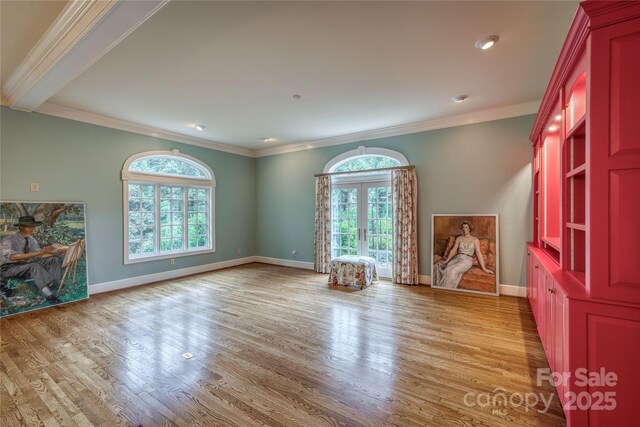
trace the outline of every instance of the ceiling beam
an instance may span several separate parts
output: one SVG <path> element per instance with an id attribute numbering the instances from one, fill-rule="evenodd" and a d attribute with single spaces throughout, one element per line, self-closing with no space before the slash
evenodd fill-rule
<path id="1" fill-rule="evenodd" d="M 28 111 L 32 111 L 36 109 L 115 46 L 170 0 L 156 0 L 136 1 L 72 0 L 21 63 L 2 88 L 3 97 L 11 108 Z"/>

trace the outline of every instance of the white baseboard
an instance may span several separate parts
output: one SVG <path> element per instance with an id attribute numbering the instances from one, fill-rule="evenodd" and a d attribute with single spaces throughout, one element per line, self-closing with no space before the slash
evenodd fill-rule
<path id="1" fill-rule="evenodd" d="M 313 270 L 314 266 L 313 262 L 307 262 L 259 256 L 251 256 L 242 258 L 191 267 L 124 279 L 92 285 L 88 287 L 90 295 L 156 282 L 220 269 L 255 262 L 290 267 Z M 500 295 L 514 296 L 519 297 L 526 297 L 526 287 L 520 286 L 500 284 Z M 431 277 L 427 275 L 419 275 L 419 284 L 431 285 Z"/>
<path id="2" fill-rule="evenodd" d="M 252 258 L 254 258 L 254 262 L 257 262 L 269 264 L 283 266 L 314 270 L 314 262 L 307 262 L 299 261 L 284 259 L 273 258 L 260 256 L 256 256 Z"/>
<path id="3" fill-rule="evenodd" d="M 425 284 L 430 285 L 431 283 L 431 276 L 423 275 L 419 275 L 419 284 Z"/>
<path id="4" fill-rule="evenodd" d="M 214 263 L 162 272 L 148 275 L 134 277 L 113 281 L 95 284 L 88 287 L 90 295 L 151 283 L 201 273 L 254 262 L 256 257 L 247 257 Z"/>
<path id="5" fill-rule="evenodd" d="M 500 295 L 512 296 L 526 298 L 526 288 L 527 287 L 523 286 L 500 284 Z"/>
<path id="6" fill-rule="evenodd" d="M 504 284 L 500 284 L 499 287 L 500 295 L 512 296 L 521 297 L 526 297 L 526 287 L 522 286 L 510 285 Z M 424 284 L 431 285 L 431 276 L 423 275 L 419 275 L 419 283 Z"/>

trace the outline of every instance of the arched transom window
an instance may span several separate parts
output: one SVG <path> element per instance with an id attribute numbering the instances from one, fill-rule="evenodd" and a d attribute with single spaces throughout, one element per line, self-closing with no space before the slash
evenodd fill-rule
<path id="1" fill-rule="evenodd" d="M 357 149 L 346 152 L 334 158 L 328 162 L 324 169 L 324 173 L 339 172 L 354 172 L 350 174 L 335 175 L 332 179 L 332 183 L 351 182 L 365 180 L 386 180 L 390 179 L 390 173 L 387 171 L 374 171 L 378 169 L 400 166 L 404 166 L 409 164 L 405 156 L 396 151 L 382 148 L 374 148 L 361 146 Z M 365 170 L 370 172 L 357 173 Z"/>
<path id="2" fill-rule="evenodd" d="M 129 172 L 138 172 L 172 176 L 207 179 L 211 179 L 210 173 L 204 168 L 192 160 L 185 158 L 178 158 L 174 155 L 170 156 L 158 155 L 153 155 L 140 158 L 132 162 L 129 168 Z"/>
<path id="3" fill-rule="evenodd" d="M 204 163 L 199 160 L 175 150 L 169 151 L 155 151 L 139 153 L 127 159 L 122 170 L 124 205 L 124 256 L 125 263 L 130 263 L 181 256 L 214 251 L 214 223 L 215 178 L 211 169 Z"/>
<path id="4" fill-rule="evenodd" d="M 364 155 L 348 159 L 336 166 L 331 172 L 353 172 L 385 168 L 399 166 L 401 165 L 399 160 L 381 155 Z"/>

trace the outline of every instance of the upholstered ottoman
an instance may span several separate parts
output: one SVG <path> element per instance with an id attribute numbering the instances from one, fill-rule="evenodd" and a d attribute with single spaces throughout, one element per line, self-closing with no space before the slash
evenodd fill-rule
<path id="1" fill-rule="evenodd" d="M 356 286 L 362 289 L 369 286 L 372 282 L 378 278 L 374 259 L 369 257 L 361 256 L 344 255 L 333 259 L 331 262 L 331 270 L 329 278 L 329 284 L 348 286 Z"/>

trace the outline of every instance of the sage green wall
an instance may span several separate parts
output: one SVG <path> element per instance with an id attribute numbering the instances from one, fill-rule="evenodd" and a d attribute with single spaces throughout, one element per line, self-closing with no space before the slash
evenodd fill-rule
<path id="1" fill-rule="evenodd" d="M 165 140 L 35 113 L 26 113 L 2 107 L 0 111 L 0 199 L 7 200 L 61 201 L 67 200 L 82 201 L 86 204 L 89 285 L 255 255 L 256 214 L 255 195 L 255 159 Z M 128 265 L 123 265 L 123 200 L 120 174 L 123 164 L 128 157 L 138 152 L 175 148 L 210 165 L 216 176 L 216 253 L 175 258 L 175 265 L 170 265 L 169 259 Z M 40 192 L 29 192 L 29 182 L 40 183 Z M 242 250 L 241 256 L 237 254 L 237 248 Z"/>
<path id="2" fill-rule="evenodd" d="M 436 213 L 498 213 L 500 224 L 500 280 L 501 284 L 526 285 L 525 242 L 531 239 L 532 232 L 531 179 L 531 144 L 528 137 L 535 115 L 514 118 L 342 145 L 259 158 L 256 165 L 257 231 L 257 253 L 262 256 L 312 262 L 315 194 L 314 173 L 322 172 L 327 162 L 336 156 L 360 146 L 389 148 L 401 152 L 416 167 L 419 190 L 419 274 L 431 276 L 431 214 Z"/>
<path id="3" fill-rule="evenodd" d="M 419 226 L 420 274 L 431 275 L 430 227 L 431 213 L 500 213 L 500 283 L 525 285 L 525 243 L 531 237 L 531 146 L 527 138 L 535 116 L 528 116 L 272 156 L 255 159 L 35 113 L 24 113 L 3 107 L 0 111 L 0 199 L 5 200 L 77 200 L 86 202 L 89 270 L 89 284 L 95 284 L 254 255 L 313 262 L 314 173 L 321 172 L 328 161 L 338 155 L 361 145 L 394 149 L 404 154 L 417 168 L 419 183 Z M 178 258 L 173 266 L 166 260 L 127 265 L 122 263 L 122 185 L 120 171 L 125 160 L 133 154 L 144 151 L 176 148 L 207 163 L 216 175 L 216 253 Z M 29 192 L 29 182 L 40 182 L 40 193 Z"/>

